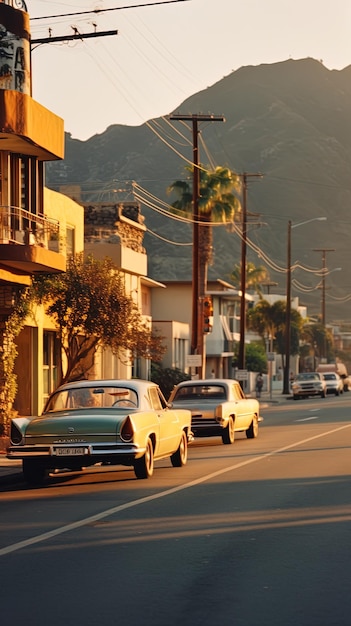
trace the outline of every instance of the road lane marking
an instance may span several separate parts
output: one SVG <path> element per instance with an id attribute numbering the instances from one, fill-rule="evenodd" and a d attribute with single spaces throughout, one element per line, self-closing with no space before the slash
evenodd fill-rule
<path id="1" fill-rule="evenodd" d="M 308 417 L 295 420 L 295 422 L 303 422 L 317 419 L 320 417 L 318 416 L 310 416 L 312 417 Z"/>
<path id="2" fill-rule="evenodd" d="M 0 549 L 0 556 L 4 556 L 8 554 L 58 536 L 106 518 L 120 512 L 176 493 L 203 483 L 217 477 L 225 474 L 229 472 L 268 458 L 320 438 L 351 428 L 351 423 L 320 434 L 312 436 L 270 452 L 235 464 L 223 469 L 208 474 L 183 485 L 171 488 L 165 491 L 138 499 L 106 510 L 92 516 L 87 517 L 28 539 L 15 543 Z"/>
<path id="3" fill-rule="evenodd" d="M 317 416 L 313 416 L 304 418 L 297 419 L 293 421 L 297 422 L 302 422 L 311 420 L 316 419 L 318 419 L 319 416 L 315 415 Z M 319 412 L 322 410 L 319 408 L 312 408 L 314 409 L 310 409 L 309 412 Z"/>

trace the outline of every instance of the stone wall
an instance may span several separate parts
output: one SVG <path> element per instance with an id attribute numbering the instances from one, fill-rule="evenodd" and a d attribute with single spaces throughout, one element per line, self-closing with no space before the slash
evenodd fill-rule
<path id="1" fill-rule="evenodd" d="M 143 241 L 145 229 L 144 224 L 144 218 L 141 214 L 139 205 L 135 203 L 94 203 L 94 204 L 84 204 L 84 223 L 85 225 L 84 238 L 86 242 L 90 242 L 107 241 L 113 243 L 119 243 L 137 252 L 145 252 L 143 245 Z"/>

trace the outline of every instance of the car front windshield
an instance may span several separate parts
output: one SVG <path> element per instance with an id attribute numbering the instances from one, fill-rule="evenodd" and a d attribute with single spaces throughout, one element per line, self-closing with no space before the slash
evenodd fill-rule
<path id="1" fill-rule="evenodd" d="M 44 413 L 51 412 L 55 412 L 65 410 L 101 408 L 123 408 L 125 407 L 134 408 L 138 406 L 138 398 L 135 391 L 126 387 L 100 386 L 92 386 L 90 387 L 78 387 L 60 390 L 53 394 L 50 398 L 44 410 Z"/>
<path id="2" fill-rule="evenodd" d="M 305 374 L 300 374 L 296 376 L 296 380 L 299 381 L 316 381 L 320 380 L 318 374 L 308 373 L 303 373 Z"/>

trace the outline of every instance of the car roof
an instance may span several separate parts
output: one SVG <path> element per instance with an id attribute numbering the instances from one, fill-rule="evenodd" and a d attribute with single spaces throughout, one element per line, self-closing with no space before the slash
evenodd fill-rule
<path id="1" fill-rule="evenodd" d="M 127 387 L 141 391 L 146 388 L 151 387 L 158 387 L 158 385 L 150 381 L 139 379 L 100 379 L 96 380 L 92 379 L 88 379 L 90 380 L 85 380 L 70 382 L 64 384 L 58 387 L 55 391 L 59 391 L 77 388 L 83 388 L 95 386 L 123 387 Z"/>
<path id="2" fill-rule="evenodd" d="M 193 386 L 197 385 L 201 386 L 206 385 L 214 385 L 221 384 L 228 385 L 239 382 L 235 379 L 209 378 L 211 379 L 199 379 L 183 381 L 182 382 L 177 384 L 176 387 L 185 386 Z"/>

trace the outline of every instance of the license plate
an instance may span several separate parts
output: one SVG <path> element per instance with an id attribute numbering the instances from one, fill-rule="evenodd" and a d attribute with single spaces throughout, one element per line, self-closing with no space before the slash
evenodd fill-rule
<path id="1" fill-rule="evenodd" d="M 54 453 L 58 456 L 77 456 L 84 455 L 86 451 L 87 450 L 83 447 L 59 447 L 61 448 L 56 448 L 54 449 Z"/>

